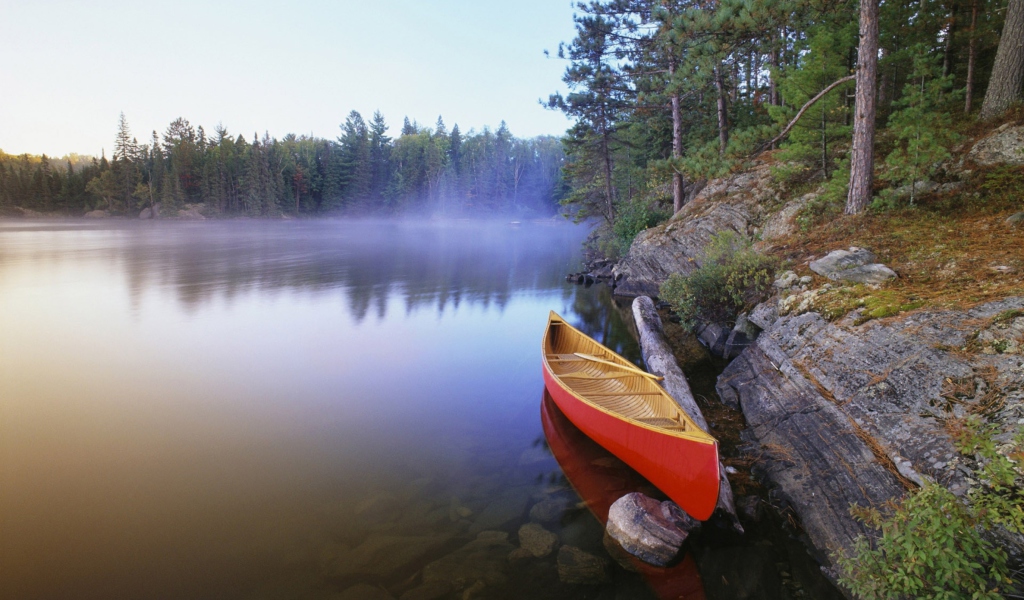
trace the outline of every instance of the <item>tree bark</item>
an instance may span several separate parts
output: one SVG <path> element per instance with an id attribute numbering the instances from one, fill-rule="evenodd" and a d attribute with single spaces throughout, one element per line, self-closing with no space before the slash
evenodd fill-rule
<path id="1" fill-rule="evenodd" d="M 677 90 L 671 94 L 672 130 L 672 155 L 676 162 L 682 157 L 682 120 L 680 106 L 680 98 Z M 679 212 L 685 203 L 684 188 L 685 184 L 682 173 L 678 171 L 678 165 L 673 165 L 672 179 L 673 201 L 673 214 Z M 674 78 L 676 66 L 675 60 L 672 60 L 669 65 L 670 80 Z"/>
<path id="2" fill-rule="evenodd" d="M 714 73 L 717 96 L 717 102 L 718 122 L 720 146 L 720 155 L 724 155 L 726 150 L 729 134 L 727 116 L 727 101 L 721 66 L 719 65 L 714 68 Z"/>
<path id="3" fill-rule="evenodd" d="M 967 76 L 965 96 L 965 114 L 969 114 L 972 110 L 975 69 L 977 54 L 976 26 L 978 11 L 978 0 L 972 0 L 972 13 L 969 37 L 969 44 L 968 59 Z"/>
<path id="4" fill-rule="evenodd" d="M 1024 0 L 1009 0 L 1004 26 L 990 80 L 981 109 L 980 118 L 986 120 L 1000 116 L 1010 105 L 1022 99 L 1022 87 L 1024 87 Z"/>
<path id="5" fill-rule="evenodd" d="M 952 67 L 952 43 L 956 22 L 956 12 L 957 8 L 955 2 L 951 6 L 950 13 L 947 22 L 946 35 L 944 43 L 943 64 L 943 68 L 942 73 L 944 78 L 950 74 Z"/>
<path id="6" fill-rule="evenodd" d="M 779 105 L 779 100 L 778 89 L 776 79 L 777 75 L 774 71 L 778 69 L 779 65 L 778 49 L 772 48 L 770 56 L 770 65 L 773 71 L 770 75 L 769 82 L 769 104 L 775 106 Z"/>
<path id="7" fill-rule="evenodd" d="M 786 127 L 774 138 L 769 142 L 761 147 L 759 151 L 751 156 L 756 156 L 768 148 L 772 148 L 785 137 L 809 108 L 828 93 L 838 86 L 855 78 L 857 75 L 849 75 L 834 82 L 821 91 L 807 102 L 798 112 Z"/>
<path id="8" fill-rule="evenodd" d="M 662 322 L 650 297 L 640 296 L 633 300 L 632 310 L 644 361 L 649 371 L 665 378 L 661 383 L 665 390 L 701 429 L 708 431 L 709 427 L 693 395 L 685 375 L 680 368 L 664 333 Z M 720 465 L 720 490 L 716 510 L 720 510 L 730 517 L 733 527 L 741 534 L 744 530 L 737 517 L 731 486 L 726 476 L 724 465 Z"/>
<path id="9" fill-rule="evenodd" d="M 875 127 L 877 88 L 877 71 L 879 36 L 879 0 L 861 0 L 860 13 L 860 36 L 858 50 L 858 67 L 856 75 L 856 95 L 850 183 L 845 210 L 846 214 L 855 214 L 864 210 L 871 198 L 873 178 L 873 150 Z"/>

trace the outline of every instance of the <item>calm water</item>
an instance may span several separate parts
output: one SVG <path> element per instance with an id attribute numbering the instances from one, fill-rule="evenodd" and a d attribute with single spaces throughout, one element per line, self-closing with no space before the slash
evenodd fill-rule
<path id="1" fill-rule="evenodd" d="M 580 434 L 544 397 L 539 347 L 549 309 L 635 361 L 639 349 L 605 287 L 569 286 L 563 276 L 578 269 L 584 229 L 562 223 L 233 222 L 199 223 L 0 221 L 0 599 L 97 598 L 390 598 L 777 598 L 800 597 L 799 578 L 808 591 L 822 583 L 797 542 L 750 533 L 738 542 L 706 528 L 684 561 L 666 572 L 611 559 L 602 542 L 602 520 L 612 499 L 649 484 Z M 572 573 L 586 583 L 563 584 L 554 555 L 523 557 L 518 527 L 532 520 L 558 536 L 558 541 L 609 561 L 607 575 Z"/>
<path id="2" fill-rule="evenodd" d="M 553 477 L 557 465 L 542 444 L 539 343 L 548 311 L 553 309 L 634 357 L 635 346 L 602 292 L 563 284 L 564 274 L 578 267 L 578 248 L 587 231 L 566 224 L 411 224 L 374 222 L 70 223 L 0 222 L 0 594 L 5 598 L 217 597 L 222 598 L 324 597 L 360 582 L 382 584 L 397 596 L 416 585 L 422 566 L 458 551 L 482 529 L 515 532 L 531 505 L 567 489 Z M 552 565 L 509 564 L 487 565 L 485 597 L 559 581 Z M 568 543 L 600 551 L 600 527 L 585 513 L 563 533 Z"/>

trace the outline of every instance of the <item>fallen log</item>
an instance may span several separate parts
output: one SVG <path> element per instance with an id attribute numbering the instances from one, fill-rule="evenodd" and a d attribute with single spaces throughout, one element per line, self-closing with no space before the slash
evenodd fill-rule
<path id="1" fill-rule="evenodd" d="M 664 378 L 661 384 L 666 391 L 701 429 L 709 430 L 708 424 L 695 400 L 687 380 L 679 366 L 665 336 L 661 320 L 651 298 L 639 295 L 633 302 L 632 307 L 643 358 L 649 372 Z M 721 483 L 716 511 L 721 511 L 726 514 L 737 531 L 744 532 L 738 518 L 730 483 L 727 478 L 724 465 L 720 463 L 720 475 Z"/>

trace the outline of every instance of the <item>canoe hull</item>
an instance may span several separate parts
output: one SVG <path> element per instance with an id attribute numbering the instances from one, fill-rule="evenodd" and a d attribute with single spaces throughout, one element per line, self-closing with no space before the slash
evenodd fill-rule
<path id="1" fill-rule="evenodd" d="M 585 434 L 631 467 L 659 488 L 691 516 L 701 521 L 709 519 L 717 503 L 719 483 L 719 469 L 717 444 L 697 441 L 664 433 L 654 428 L 642 427 L 601 410 L 583 400 L 564 386 L 551 372 L 549 365 L 545 362 L 543 372 L 547 390 L 559 408 L 571 422 Z"/>

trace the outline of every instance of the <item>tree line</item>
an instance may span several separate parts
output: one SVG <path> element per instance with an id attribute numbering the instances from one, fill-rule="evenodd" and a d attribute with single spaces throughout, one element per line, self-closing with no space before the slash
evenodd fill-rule
<path id="1" fill-rule="evenodd" d="M 161 214 L 172 215 L 188 203 L 204 203 L 209 211 L 217 214 L 264 216 L 291 215 L 432 213 L 437 214 L 495 213 L 548 215 L 556 210 L 563 191 L 561 175 L 564 153 L 559 139 L 548 135 L 525 140 L 513 136 L 504 122 L 495 130 L 462 132 L 456 124 L 449 130 L 440 116 L 432 129 L 406 119 L 398 136 L 391 138 L 384 117 L 377 111 L 368 122 L 356 111 L 349 113 L 336 140 L 290 134 L 282 138 L 234 135 L 219 125 L 211 135 L 180 117 L 171 123 L 161 137 L 155 130 L 148 142 L 140 143 L 132 134 L 126 118 L 121 113 L 112 156 L 86 159 L 75 154 L 61 161 L 42 156 L 0 154 L 0 205 L 75 215 L 98 209 L 130 216 L 159 203 Z"/>
<path id="2" fill-rule="evenodd" d="M 565 200 L 581 217 L 598 216 L 628 235 L 680 209 L 705 183 L 766 150 L 782 148 L 776 155 L 795 178 L 826 183 L 832 198 L 848 213 L 860 212 L 870 201 L 874 175 L 897 186 L 926 178 L 956 140 L 956 123 L 979 117 L 993 119 L 1021 98 L 1024 76 L 1024 0 L 919 0 L 911 3 L 843 0 L 595 0 L 577 4 L 575 40 L 559 46 L 558 56 L 569 62 L 564 77 L 570 93 L 551 95 L 547 106 L 563 111 L 576 122 L 567 135 L 565 176 L 571 190 Z"/>

